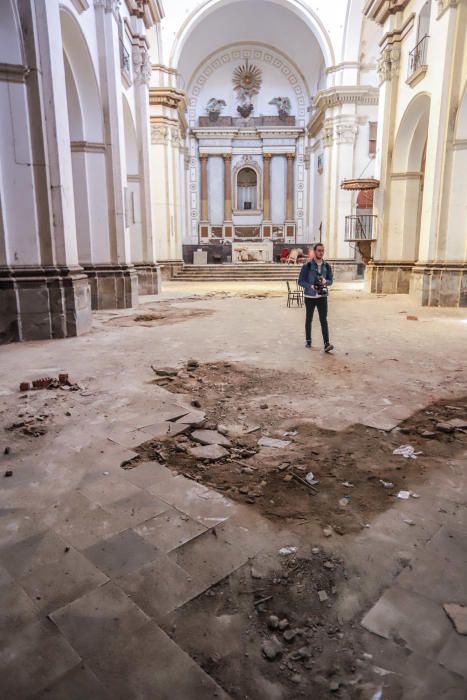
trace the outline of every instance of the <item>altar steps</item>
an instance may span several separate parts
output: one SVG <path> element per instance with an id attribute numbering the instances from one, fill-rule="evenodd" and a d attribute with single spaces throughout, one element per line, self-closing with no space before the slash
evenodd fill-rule
<path id="1" fill-rule="evenodd" d="M 176 274 L 175 279 L 182 281 L 282 281 L 288 280 L 293 281 L 297 279 L 301 265 L 240 263 L 229 264 L 191 265 L 186 265 Z"/>

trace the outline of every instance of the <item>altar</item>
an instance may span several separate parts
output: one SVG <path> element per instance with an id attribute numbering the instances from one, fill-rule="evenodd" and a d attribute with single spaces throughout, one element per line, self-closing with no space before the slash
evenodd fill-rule
<path id="1" fill-rule="evenodd" d="M 261 240 L 259 241 L 246 241 L 236 242 L 232 244 L 232 262 L 237 263 L 260 262 L 269 263 L 273 262 L 273 242 L 270 240 Z"/>

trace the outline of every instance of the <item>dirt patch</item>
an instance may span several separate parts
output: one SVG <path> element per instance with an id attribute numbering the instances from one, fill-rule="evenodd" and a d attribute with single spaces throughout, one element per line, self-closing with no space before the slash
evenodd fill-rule
<path id="1" fill-rule="evenodd" d="M 437 425 L 467 415 L 467 398 L 436 403 L 415 414 L 396 429 L 388 432 L 356 424 L 342 431 L 325 430 L 292 414 L 286 407 L 269 411 L 265 404 L 247 407 L 250 399 L 257 399 L 258 385 L 265 394 L 270 387 L 283 386 L 284 379 L 275 372 L 226 363 L 204 365 L 181 371 L 175 376 L 158 377 L 154 381 L 177 393 L 190 393 L 207 414 L 204 427 L 220 431 L 230 442 L 223 457 L 210 461 L 201 459 L 192 453 L 193 448 L 199 447 L 199 441 L 193 438 L 193 427 L 188 426 L 184 434 L 165 441 L 150 440 L 135 449 L 140 455 L 127 466 L 133 467 L 141 460 L 157 460 L 179 473 L 218 490 L 234 500 L 248 504 L 270 519 L 292 523 L 313 523 L 341 534 L 359 531 L 367 525 L 375 515 L 391 506 L 401 490 L 410 492 L 410 497 L 417 497 L 416 489 L 433 469 L 445 470 L 447 462 L 467 446 L 467 434 L 459 429 L 449 433 L 438 431 Z M 409 443 L 418 454 L 415 459 L 393 454 L 394 449 Z M 282 448 L 264 447 L 257 443 L 266 436 L 287 442 Z M 311 471 L 317 483 L 311 488 L 307 483 Z M 282 424 L 286 418 L 293 425 L 286 431 Z"/>
<path id="2" fill-rule="evenodd" d="M 244 566 L 172 615 L 162 623 L 169 635 L 183 648 L 235 699 L 272 698 L 282 700 L 302 697 L 318 699 L 336 696 L 353 700 L 373 697 L 379 684 L 369 656 L 363 653 L 359 627 L 339 621 L 334 609 L 337 592 L 347 575 L 341 561 L 327 555 L 322 549 L 310 547 L 309 557 L 263 555 Z"/>
<path id="3" fill-rule="evenodd" d="M 178 323 L 183 322 L 192 318 L 212 315 L 215 310 L 182 308 L 174 306 L 168 302 L 160 302 L 154 307 L 144 307 L 144 311 L 140 310 L 134 314 L 111 318 L 107 322 L 108 325 L 123 327 L 134 327 L 135 325 L 149 327 Z"/>

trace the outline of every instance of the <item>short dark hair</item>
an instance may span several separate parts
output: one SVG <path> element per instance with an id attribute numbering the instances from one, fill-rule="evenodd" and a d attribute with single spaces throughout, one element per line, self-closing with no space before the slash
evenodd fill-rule
<path id="1" fill-rule="evenodd" d="M 313 247 L 313 250 L 316 251 L 317 247 L 321 246 L 322 247 L 324 248 L 324 244 L 321 242 L 317 242 L 319 243 L 315 243 Z"/>

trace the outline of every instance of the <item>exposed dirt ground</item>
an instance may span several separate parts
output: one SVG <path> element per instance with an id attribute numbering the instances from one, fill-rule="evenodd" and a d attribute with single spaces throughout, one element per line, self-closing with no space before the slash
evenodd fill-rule
<path id="1" fill-rule="evenodd" d="M 200 444 L 190 436 L 194 429 L 187 427 L 185 433 L 169 440 L 145 442 L 137 450 L 141 456 L 126 466 L 132 468 L 141 460 L 153 459 L 161 461 L 172 469 L 206 485 L 215 488 L 235 500 L 249 504 L 265 516 L 290 523 L 314 521 L 341 534 L 359 531 L 378 513 L 391 506 L 400 490 L 416 492 L 417 486 L 432 469 L 442 469 L 444 461 L 454 458 L 467 444 L 467 433 L 459 430 L 446 433 L 436 429 L 437 424 L 467 415 L 467 397 L 437 403 L 420 411 L 391 431 L 383 431 L 355 424 L 343 431 L 324 430 L 287 409 L 254 404 L 259 382 L 263 393 L 314 392 L 316 383 L 313 378 L 293 378 L 287 373 L 261 370 L 243 364 L 222 363 L 204 364 L 189 370 L 181 369 L 175 377 L 158 377 L 153 381 L 175 393 L 189 394 L 197 408 L 207 413 L 202 427 L 221 430 L 231 442 L 228 455 L 217 461 L 204 462 L 193 457 L 189 450 Z M 280 449 L 259 447 L 258 440 L 263 436 L 270 436 L 290 443 Z M 411 445 L 418 454 L 415 459 L 392 454 L 394 450 L 405 444 Z M 312 489 L 303 481 L 310 471 L 318 482 Z"/>

